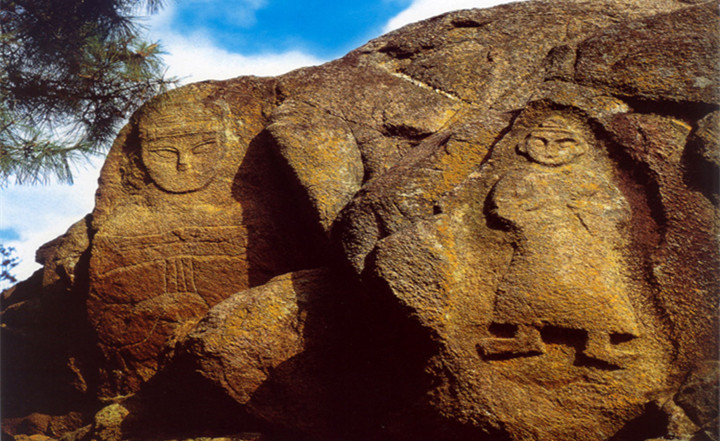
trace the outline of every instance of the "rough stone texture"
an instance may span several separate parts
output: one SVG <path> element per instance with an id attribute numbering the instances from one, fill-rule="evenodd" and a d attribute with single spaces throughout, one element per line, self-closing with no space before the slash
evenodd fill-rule
<path id="1" fill-rule="evenodd" d="M 265 102 L 272 96 L 271 81 L 254 81 L 218 90 L 217 86 L 202 84 L 171 92 L 168 96 L 150 103 L 136 116 L 137 128 L 134 133 L 127 130 L 118 142 L 123 154 L 110 155 L 101 177 L 101 188 L 93 220 L 94 234 L 90 262 L 89 320 L 97 330 L 101 348 L 108 363 L 103 372 L 103 393 L 110 397 L 134 392 L 156 372 L 164 348 L 177 339 L 211 307 L 231 294 L 265 282 L 273 276 L 312 262 L 311 256 L 295 253 L 303 239 L 302 227 L 283 217 L 291 203 L 284 194 L 276 172 L 270 168 L 268 152 L 258 135 L 266 122 L 263 116 Z"/>
<path id="2" fill-rule="evenodd" d="M 362 160 L 354 137 L 348 125 L 341 119 L 330 115 L 305 103 L 288 100 L 273 113 L 273 122 L 266 128 L 275 140 L 279 154 L 289 167 L 288 171 L 292 173 L 297 182 L 305 191 L 304 196 L 309 198 L 312 207 L 317 215 L 316 221 L 327 231 L 338 214 L 360 188 L 363 177 Z"/>
<path id="3" fill-rule="evenodd" d="M 102 172 L 94 213 L 37 253 L 45 269 L 3 295 L 3 366 L 30 394 L 3 402 L 5 436 L 65 436 L 67 440 L 122 439 L 395 440 L 717 440 L 719 245 L 719 7 L 717 1 L 573 1 L 516 3 L 485 10 L 459 11 L 409 26 L 372 41 L 338 60 L 273 78 L 249 77 L 184 86 L 144 105 L 120 134 Z M 127 412 L 106 425 L 109 408 Z M 3 374 L 3 391 L 14 388 Z"/>
<path id="4" fill-rule="evenodd" d="M 55 437 L 81 426 L 86 418 L 82 414 L 92 408 L 94 400 L 92 386 L 98 361 L 94 347 L 94 331 L 87 322 L 84 300 L 80 292 L 87 290 L 88 222 L 87 218 L 72 225 L 66 233 L 38 250 L 37 260 L 44 264 L 44 269 L 35 273 L 32 277 L 2 293 L 2 342 L 0 346 L 2 365 L 2 422 L 3 438 L 13 434 L 45 434 Z"/>
<path id="5" fill-rule="evenodd" d="M 718 439 L 718 427 L 720 422 L 718 418 L 718 405 L 720 398 L 718 383 L 718 361 L 710 361 L 702 364 L 690 374 L 674 398 L 674 402 L 678 404 L 691 421 L 701 429 L 704 434 L 712 439 Z"/>
<path id="6" fill-rule="evenodd" d="M 672 347 L 657 335 L 665 331 L 644 295 L 650 290 L 631 272 L 639 266 L 628 249 L 639 223 L 628 222 L 635 194 L 620 191 L 621 182 L 608 173 L 609 164 L 594 140 L 580 140 L 582 131 L 546 134 L 547 109 L 528 110 L 515 121 L 514 130 L 498 143 L 486 166 L 446 198 L 440 215 L 382 240 L 374 253 L 372 272 L 387 283 L 391 293 L 416 312 L 418 319 L 443 342 L 432 366 L 442 383 L 433 393 L 434 406 L 453 413 L 465 423 L 492 430 L 499 427 L 510 432 L 515 439 L 603 439 L 620 429 L 624 422 L 641 413 L 650 395 L 661 393 L 667 380 Z M 587 142 L 588 152 L 563 165 L 549 166 L 538 162 L 527 145 L 542 136 Z M 415 264 L 413 256 L 425 256 Z"/>
<path id="7" fill-rule="evenodd" d="M 307 431 L 319 423 L 326 424 L 330 417 L 321 414 L 332 410 L 316 404 L 331 395 L 323 390 L 329 385 L 314 372 L 321 361 L 316 345 L 328 344 L 331 338 L 327 329 L 333 310 L 328 307 L 329 297 L 339 295 L 340 291 L 327 270 L 308 270 L 275 277 L 263 285 L 232 296 L 212 309 L 187 337 L 181 349 L 182 355 L 191 357 L 204 377 L 223 388 L 235 401 L 246 406 L 251 414 L 268 421 Z"/>
<path id="8" fill-rule="evenodd" d="M 711 103 L 717 102 L 717 65 L 715 57 L 699 54 L 717 54 L 720 49 L 717 38 L 713 38 L 712 34 L 717 31 L 717 10 L 708 4 L 704 9 L 693 8 L 670 14 L 665 13 L 642 20 L 616 26 L 582 42 L 578 47 L 575 65 L 575 78 L 578 82 L 616 95 L 627 96 L 637 100 L 649 99 L 656 101 Z"/>

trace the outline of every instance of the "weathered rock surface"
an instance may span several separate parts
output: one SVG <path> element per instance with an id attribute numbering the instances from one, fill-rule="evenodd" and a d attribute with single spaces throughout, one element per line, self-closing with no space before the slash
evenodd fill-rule
<path id="1" fill-rule="evenodd" d="M 202 84 L 181 89 L 150 103 L 136 116 L 138 129 L 133 133 L 127 130 L 117 143 L 127 154 L 110 157 L 101 177 L 107 192 L 101 188 L 93 224 L 96 231 L 91 249 L 88 313 L 92 325 L 97 329 L 100 346 L 108 363 L 103 372 L 103 393 L 110 397 L 134 392 L 157 371 L 163 350 L 192 326 L 208 309 L 233 293 L 264 283 L 275 275 L 304 267 L 313 260 L 312 253 L 299 253 L 304 236 L 301 223 L 284 216 L 292 204 L 280 184 L 278 172 L 271 168 L 269 153 L 258 138 L 266 121 L 262 114 L 273 91 L 270 80 L 235 85 L 223 92 L 212 85 Z"/>
<path id="2" fill-rule="evenodd" d="M 320 366 L 326 360 L 333 338 L 328 328 L 333 319 L 332 297 L 342 295 L 339 286 L 335 286 L 331 273 L 326 270 L 306 270 L 276 277 L 263 285 L 237 294 L 214 307 L 189 334 L 182 345 L 180 357 L 190 357 L 201 375 L 220 387 L 235 401 L 246 406 L 249 413 L 265 420 L 293 428 L 310 431 L 318 424 L 329 424 L 331 408 L 316 404 L 326 401 L 332 394 L 326 390 L 333 382 L 319 374 Z"/>
<path id="3" fill-rule="evenodd" d="M 31 435 L 80 440 L 218 438 L 275 440 L 440 439 L 629 441 L 659 439 L 717 439 L 718 295 L 720 291 L 719 197 L 719 9 L 717 1 L 608 1 L 519 2 L 486 10 L 459 11 L 409 26 L 372 41 L 337 61 L 271 78 L 249 77 L 190 85 L 154 99 L 136 113 L 116 141 L 103 168 L 94 213 L 37 253 L 45 269 L 3 295 L 3 432 L 20 440 Z"/>

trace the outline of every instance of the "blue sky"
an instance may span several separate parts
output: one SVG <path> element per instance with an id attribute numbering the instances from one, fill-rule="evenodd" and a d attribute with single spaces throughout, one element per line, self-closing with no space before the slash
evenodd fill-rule
<path id="1" fill-rule="evenodd" d="M 392 0 L 361 2 L 348 0 L 262 1 L 250 2 L 235 8 L 229 13 L 226 3 L 192 0 L 177 4 L 174 24 L 177 32 L 191 32 L 204 27 L 212 29 L 214 38 L 218 45 L 229 51 L 253 55 L 276 51 L 300 50 L 325 58 L 334 58 L 380 34 L 389 18 L 399 13 L 411 4 L 411 0 Z"/>
<path id="2" fill-rule="evenodd" d="M 281 74 L 300 67 L 320 64 L 339 57 L 372 39 L 404 25 L 452 10 L 478 7 L 482 8 L 510 2 L 506 0 L 367 0 L 362 2 L 346 0 L 168 0 L 165 8 L 157 14 L 142 20 L 147 27 L 149 39 L 160 42 L 166 52 L 165 59 L 169 74 L 181 78 L 183 83 L 212 79 L 224 79 L 244 75 L 268 76 Z M 34 253 L 39 246 L 65 232 L 70 226 L 92 210 L 102 158 L 96 158 L 87 163 L 77 165 L 74 185 L 12 186 L 0 190 L 0 243 L 14 247 L 22 262 L 14 271 L 21 280 L 29 276 L 40 266 L 34 263 Z"/>

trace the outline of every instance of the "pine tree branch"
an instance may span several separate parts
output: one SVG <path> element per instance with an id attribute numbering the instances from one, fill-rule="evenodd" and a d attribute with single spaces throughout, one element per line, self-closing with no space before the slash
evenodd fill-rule
<path id="1" fill-rule="evenodd" d="M 162 52 L 157 44 L 142 41 L 138 35 L 140 27 L 132 13 L 143 7 L 153 13 L 163 6 L 163 0 L 66 0 L 58 2 L 43 0 L 17 0 L 5 2 L 0 10 L 0 101 L 0 185 L 6 185 L 14 175 L 16 182 L 45 182 L 51 174 L 63 181 L 71 181 L 70 163 L 85 156 L 104 151 L 119 125 L 144 101 L 174 85 L 177 81 L 166 77 L 160 57 Z M 63 136 L 59 136 L 56 127 L 62 128 Z"/>

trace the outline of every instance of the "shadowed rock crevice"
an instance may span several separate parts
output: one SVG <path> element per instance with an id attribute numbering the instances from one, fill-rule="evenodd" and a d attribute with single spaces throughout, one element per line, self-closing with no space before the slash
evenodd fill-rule
<path id="1" fill-rule="evenodd" d="M 684 171 L 684 183 L 690 188 L 699 191 L 717 207 L 720 206 L 720 201 L 718 197 L 720 181 L 720 140 L 717 135 L 720 131 L 720 111 L 713 111 L 702 117 L 694 128 L 684 152 L 682 160 Z"/>
<path id="2" fill-rule="evenodd" d="M 90 215 L 70 228 L 65 235 L 43 246 L 38 252 L 37 259 L 45 265 L 46 272 L 38 271 L 29 279 L 4 292 L 2 298 L 2 343 L 1 347 L 3 437 L 19 433 L 31 433 L 47 431 L 57 436 L 81 426 L 101 405 L 96 399 L 98 380 L 95 368 L 101 359 L 95 347 L 94 331 L 88 322 L 85 301 L 88 283 L 87 268 L 89 253 L 86 242 L 91 238 Z"/>
<path id="3" fill-rule="evenodd" d="M 173 439 L 193 434 L 194 436 L 217 437 L 243 433 L 258 433 L 267 431 L 266 425 L 248 415 L 247 412 L 214 385 L 193 372 L 185 360 L 180 359 L 169 369 L 165 370 L 152 379 L 143 391 L 129 399 L 122 405 L 129 410 L 129 415 L 121 424 L 123 439 L 136 440 L 165 439 Z"/>
<path id="4" fill-rule="evenodd" d="M 637 441 L 717 439 L 718 300 L 720 292 L 718 106 L 718 4 L 661 0 L 599 0 L 514 3 L 486 10 L 457 11 L 394 31 L 332 62 L 270 78 L 246 77 L 187 85 L 151 100 L 132 117 L 111 148 L 101 174 L 94 213 L 37 253 L 45 268 L 2 296 L 3 438 L 25 441 L 31 435 L 66 441 L 155 440 L 214 438 L 248 441 L 395 441 L 427 439 L 470 441 Z"/>
<path id="5" fill-rule="evenodd" d="M 609 439 L 609 441 L 625 441 L 655 439 L 662 438 L 666 433 L 666 428 L 668 424 L 668 416 L 664 413 L 655 405 L 649 404 L 646 408 L 644 413 L 627 423 L 622 429 Z"/>

